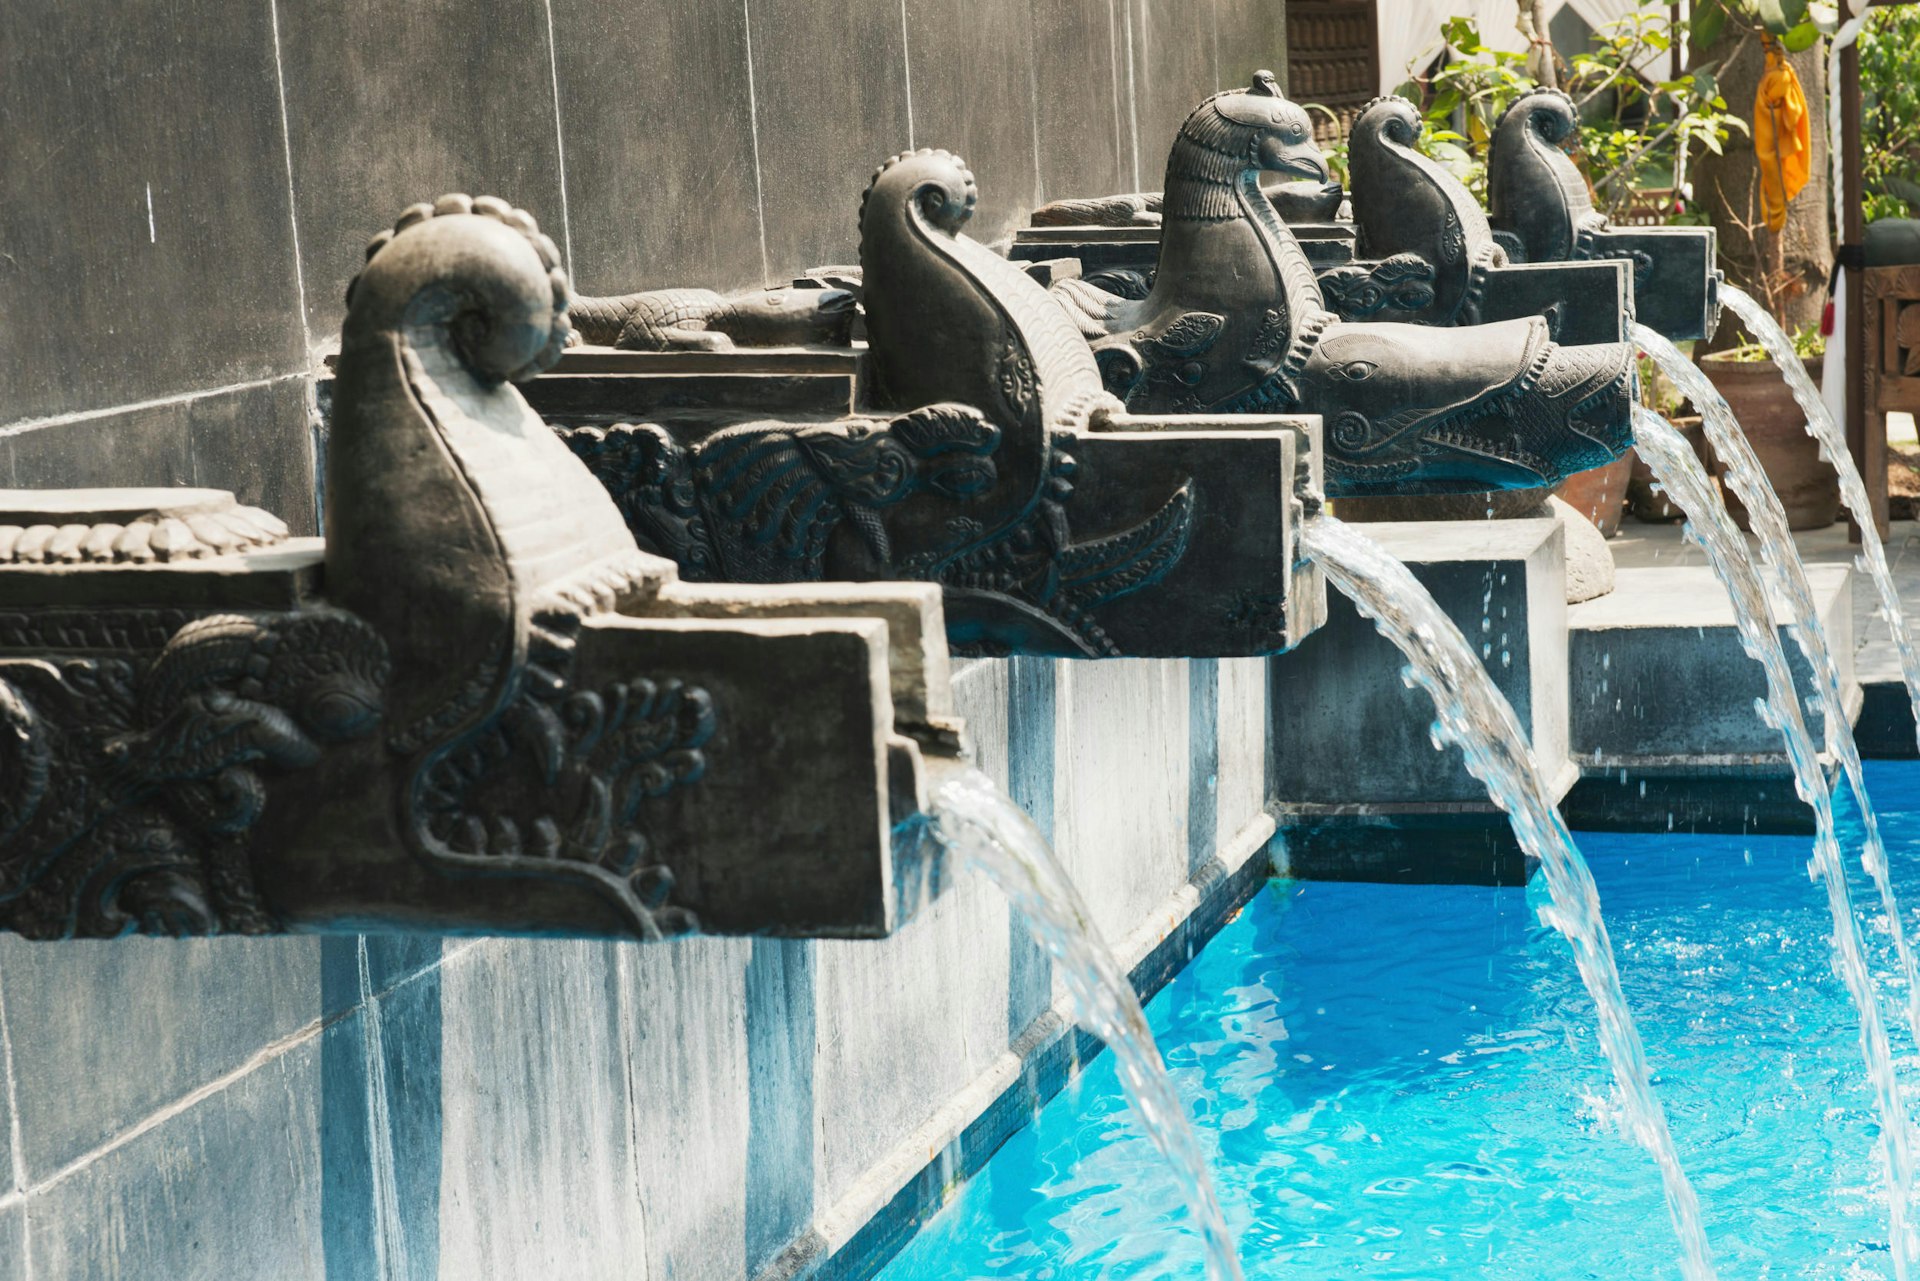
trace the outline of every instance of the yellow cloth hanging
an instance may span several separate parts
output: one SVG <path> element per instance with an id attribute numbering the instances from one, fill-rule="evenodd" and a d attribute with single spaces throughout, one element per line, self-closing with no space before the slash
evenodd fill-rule
<path id="1" fill-rule="evenodd" d="M 1810 180 L 1811 142 L 1808 104 L 1797 75 L 1773 40 L 1766 41 L 1766 68 L 1756 92 L 1753 140 L 1759 171 L 1764 217 L 1769 230 L 1777 232 L 1784 227 L 1787 205 Z"/>

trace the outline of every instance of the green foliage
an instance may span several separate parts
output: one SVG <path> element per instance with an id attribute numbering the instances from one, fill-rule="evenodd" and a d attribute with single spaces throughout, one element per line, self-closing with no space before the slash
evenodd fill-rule
<path id="1" fill-rule="evenodd" d="M 1809 0 L 1694 0 L 1691 8 L 1693 41 L 1696 49 L 1705 49 L 1717 40 L 1729 22 L 1741 27 L 1764 30 L 1779 39 L 1788 52 L 1802 52 L 1818 41 L 1822 32 L 1810 12 Z"/>
<path id="2" fill-rule="evenodd" d="M 1746 330 L 1740 329 L 1741 343 L 1715 354 L 1721 359 L 1739 362 L 1758 362 L 1772 360 L 1771 354 L 1765 346 L 1747 336 Z M 1791 339 L 1795 355 L 1804 358 L 1821 358 L 1825 351 L 1825 338 L 1821 336 L 1817 326 L 1807 326 L 1792 334 Z"/>
<path id="3" fill-rule="evenodd" d="M 1574 152 L 1610 215 L 1618 218 L 1648 179 L 1672 172 L 1678 148 L 1699 146 L 1718 153 L 1732 130 L 1747 132 L 1747 124 L 1728 110 L 1709 66 L 1674 79 L 1647 84 L 1632 68 L 1650 54 L 1663 54 L 1686 35 L 1686 23 L 1674 28 L 1663 5 L 1634 12 L 1597 30 L 1589 48 L 1570 59 L 1566 88 L 1587 117 Z M 1486 153 L 1492 129 L 1509 104 L 1536 86 L 1525 68 L 1525 55 L 1486 48 L 1472 19 L 1457 16 L 1443 24 L 1443 35 L 1457 57 L 1431 79 L 1422 149 L 1484 199 Z M 1408 85 L 1402 94 L 1418 98 L 1417 86 Z"/>
<path id="4" fill-rule="evenodd" d="M 1902 6 L 1871 9 L 1858 41 L 1863 95 L 1863 177 L 1867 192 L 1864 211 L 1867 221 L 1893 217 L 1920 217 L 1920 9 Z"/>

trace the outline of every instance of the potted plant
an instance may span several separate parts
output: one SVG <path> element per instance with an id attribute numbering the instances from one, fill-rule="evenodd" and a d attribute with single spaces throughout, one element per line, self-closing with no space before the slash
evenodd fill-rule
<path id="1" fill-rule="evenodd" d="M 1755 342 L 1746 342 L 1729 349 L 1697 357 L 1697 363 L 1730 406 L 1786 512 L 1790 527 L 1796 530 L 1822 528 L 1834 522 L 1840 511 L 1839 479 L 1833 467 L 1820 457 L 1818 443 L 1806 429 L 1806 417 L 1765 349 Z M 1795 337 L 1795 351 L 1817 386 L 1824 345 L 1816 330 L 1808 329 Z M 1747 514 L 1729 489 L 1726 503 L 1743 529 L 1748 527 Z"/>

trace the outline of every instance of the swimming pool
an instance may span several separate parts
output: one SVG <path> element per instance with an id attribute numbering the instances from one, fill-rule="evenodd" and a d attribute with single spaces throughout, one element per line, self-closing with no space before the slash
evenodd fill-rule
<path id="1" fill-rule="evenodd" d="M 1621 1129 L 1592 1025 L 1592 1008 L 1561 938 L 1534 919 L 1544 888 L 1528 889 L 1271 881 L 1146 1009 L 1205 1148 L 1249 1278 L 1634 1278 L 1678 1278 L 1677 1249 L 1651 1160 Z M 1723 1277 L 1863 1278 L 1891 1275 L 1877 1126 L 1861 1065 L 1855 1017 L 1830 963 L 1826 906 L 1805 871 L 1812 838 L 1579 834 L 1681 1155 L 1698 1191 Z M 1172 1178 L 1128 1115 L 1107 1054 L 1003 1147 L 882 1273 L 883 1281 L 1016 1277 L 1071 1281 L 1203 1278 L 1200 1254 Z M 1920 764 L 1869 762 L 1869 781 L 1910 930 L 1920 921 Z M 1884 929 L 1870 905 L 1862 917 L 1909 1106 L 1917 1069 Z M 1874 900 L 1857 863 L 1857 825 L 1842 831 L 1859 906 Z"/>

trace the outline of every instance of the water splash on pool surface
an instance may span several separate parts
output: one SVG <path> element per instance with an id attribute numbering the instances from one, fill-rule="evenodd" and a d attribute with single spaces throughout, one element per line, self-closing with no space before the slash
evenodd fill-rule
<path id="1" fill-rule="evenodd" d="M 1682 1273 L 1691 1281 L 1715 1277 L 1696 1194 L 1682 1169 L 1637 1028 L 1623 996 L 1616 964 L 1592 876 L 1540 777 L 1531 747 L 1513 712 L 1456 627 L 1406 566 L 1358 531 L 1324 515 L 1305 523 L 1301 545 L 1328 577 L 1407 656 L 1409 684 L 1417 682 L 1433 699 L 1437 713 L 1435 739 L 1459 746 L 1469 771 L 1486 785 L 1493 800 L 1509 817 L 1520 846 L 1542 866 L 1551 899 L 1540 916 L 1566 938 L 1596 1010 L 1601 1049 L 1610 1065 L 1629 1132 L 1655 1158 L 1681 1251 Z"/>
<path id="2" fill-rule="evenodd" d="M 970 769 L 943 783 L 934 794 L 935 829 L 950 853 L 995 881 L 1027 924 L 1036 942 L 1049 954 L 1068 993 L 1077 1020 L 1111 1049 L 1122 1084 L 1140 1127 L 1170 1165 L 1204 1245 L 1209 1281 L 1241 1281 L 1243 1273 L 1204 1158 L 1185 1108 L 1173 1086 L 1134 989 L 1100 933 L 1081 895 L 1032 821 L 982 773 Z"/>

